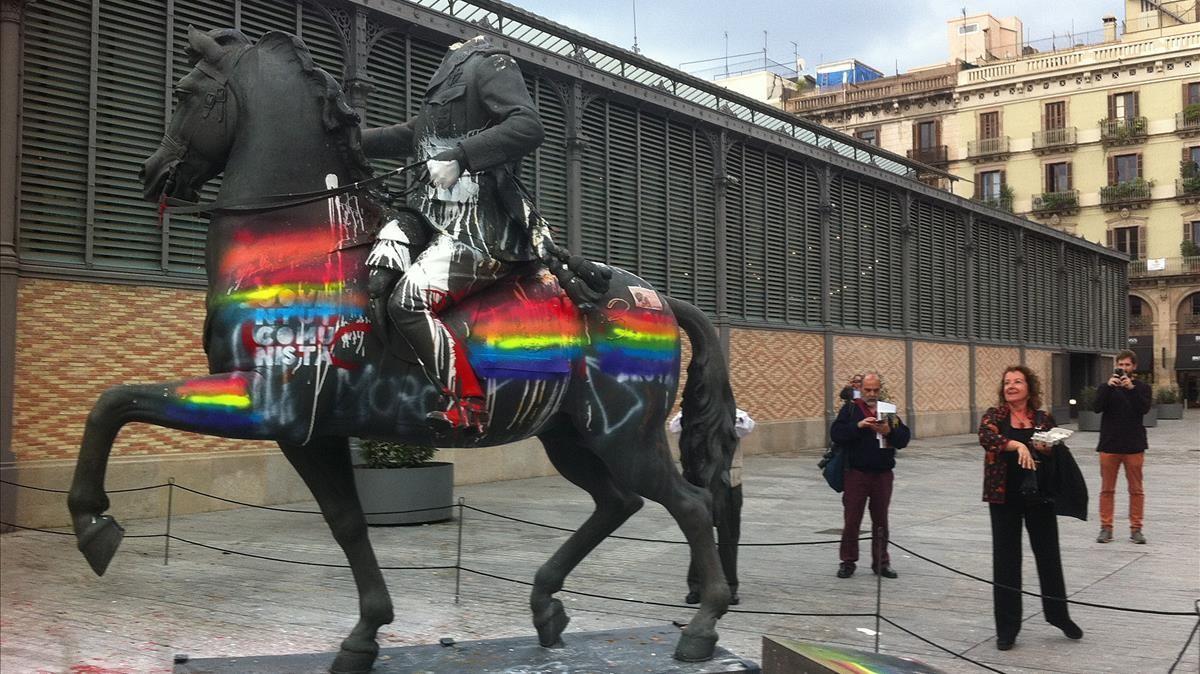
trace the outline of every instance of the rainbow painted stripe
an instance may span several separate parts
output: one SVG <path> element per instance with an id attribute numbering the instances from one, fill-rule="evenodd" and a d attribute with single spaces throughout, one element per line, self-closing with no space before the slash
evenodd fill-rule
<path id="1" fill-rule="evenodd" d="M 206 378 L 189 381 L 175 387 L 174 396 L 168 403 L 166 411 L 168 418 L 181 423 L 209 427 L 218 427 L 232 430 L 253 428 L 263 420 L 261 414 L 255 411 L 244 376 L 235 374 L 217 378 Z"/>
<path id="2" fill-rule="evenodd" d="M 514 312 L 512 305 L 499 309 L 486 310 L 479 313 L 473 330 L 467 342 L 468 359 L 477 374 L 484 377 L 515 377 L 525 379 L 544 379 L 562 376 L 570 371 L 571 362 L 579 357 L 586 341 L 579 319 L 570 306 L 557 297 L 521 303 Z"/>
<path id="3" fill-rule="evenodd" d="M 672 375 L 677 372 L 679 360 L 679 338 L 677 325 L 672 317 L 661 312 L 645 310 L 632 310 L 618 316 L 608 326 L 603 337 L 596 342 L 601 371 L 615 375 L 654 376 Z"/>

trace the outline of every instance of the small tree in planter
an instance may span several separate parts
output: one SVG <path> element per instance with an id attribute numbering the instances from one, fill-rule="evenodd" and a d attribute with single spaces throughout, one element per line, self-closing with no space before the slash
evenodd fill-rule
<path id="1" fill-rule="evenodd" d="M 1100 429 L 1101 414 L 1091 410 L 1096 399 L 1096 388 L 1091 386 L 1085 386 L 1079 393 L 1077 397 L 1077 412 L 1078 430 L 1096 432 Z"/>
<path id="2" fill-rule="evenodd" d="M 1156 405 L 1159 419 L 1172 420 L 1177 420 L 1182 418 L 1183 408 L 1178 389 L 1172 385 L 1156 387 L 1154 401 Z"/>
<path id="3" fill-rule="evenodd" d="M 365 440 L 361 446 L 362 463 L 354 468 L 357 491 L 369 525 L 415 524 L 444 521 L 452 518 L 453 488 L 453 463 L 430 461 L 437 449 L 432 446 L 373 440 Z"/>

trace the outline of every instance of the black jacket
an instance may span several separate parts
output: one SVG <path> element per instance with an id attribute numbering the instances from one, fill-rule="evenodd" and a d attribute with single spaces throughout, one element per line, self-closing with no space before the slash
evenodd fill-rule
<path id="1" fill-rule="evenodd" d="M 1103 384 L 1098 387 L 1093 405 L 1093 411 L 1102 414 L 1100 434 L 1097 451 L 1109 453 L 1131 454 L 1144 452 L 1147 448 L 1146 432 L 1142 422 L 1143 415 L 1149 412 L 1151 407 L 1151 391 L 1149 385 L 1142 381 L 1133 379 L 1134 389 L 1118 388 Z"/>
<path id="2" fill-rule="evenodd" d="M 545 133 L 519 67 L 506 51 L 493 47 L 487 40 L 476 40 L 447 53 L 427 87 L 419 114 L 405 123 L 363 131 L 363 148 L 368 157 L 392 158 L 414 156 L 419 160 L 434 158 L 450 150 L 466 173 L 475 174 L 478 181 L 478 222 L 469 227 L 458 226 L 453 212 L 447 210 L 436 189 L 417 190 L 410 205 L 427 216 L 436 228 L 503 261 L 526 261 L 536 258 L 528 233 L 522 200 L 513 178 L 523 157 L 533 152 L 541 144 Z"/>
<path id="3" fill-rule="evenodd" d="M 857 423 L 865 418 L 857 403 L 851 402 L 844 405 L 830 429 L 831 441 L 847 452 L 848 467 L 867 472 L 887 472 L 895 467 L 895 450 L 905 448 L 910 440 L 911 434 L 909 429 L 900 421 L 898 416 L 892 415 L 893 429 L 886 437 L 890 445 L 887 449 L 879 447 L 879 442 L 874 430 L 857 428 Z"/>
<path id="4" fill-rule="evenodd" d="M 1056 514 L 1073 517 L 1085 521 L 1087 520 L 1088 489 L 1080 468 L 1068 448 L 1060 443 L 1053 447 L 1053 460 L 1055 464 L 1055 483 L 1052 489 L 1052 493 Z"/>

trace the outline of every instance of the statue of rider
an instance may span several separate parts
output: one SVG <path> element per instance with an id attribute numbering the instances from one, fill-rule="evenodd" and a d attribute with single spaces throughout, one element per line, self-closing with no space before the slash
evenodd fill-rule
<path id="1" fill-rule="evenodd" d="M 430 180 L 410 196 L 409 206 L 426 220 L 432 231 L 428 246 L 407 266 L 406 237 L 393 222 L 382 229 L 370 254 L 372 302 L 386 301 L 386 313 L 396 330 L 410 345 L 427 377 L 442 393 L 441 405 L 427 416 L 436 432 L 483 432 L 488 421 L 484 393 L 459 342 L 437 317 L 438 312 L 504 277 L 518 264 L 538 258 L 528 229 L 525 207 L 514 178 L 522 158 L 540 146 L 545 133 L 517 64 L 505 50 L 496 47 L 483 35 L 451 47 L 428 85 L 419 114 L 404 123 L 363 131 L 362 146 L 368 157 L 397 157 L 414 155 L 426 163 Z"/>

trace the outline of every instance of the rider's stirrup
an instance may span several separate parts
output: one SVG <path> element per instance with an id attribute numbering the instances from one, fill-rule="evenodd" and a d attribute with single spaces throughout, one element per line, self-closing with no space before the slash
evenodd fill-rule
<path id="1" fill-rule="evenodd" d="M 432 429 L 438 433 L 447 433 L 453 431 L 461 431 L 467 434 L 481 434 L 485 431 L 488 420 L 488 413 L 485 399 L 476 397 L 446 397 L 446 410 L 436 410 L 428 414 L 426 418 Z"/>

